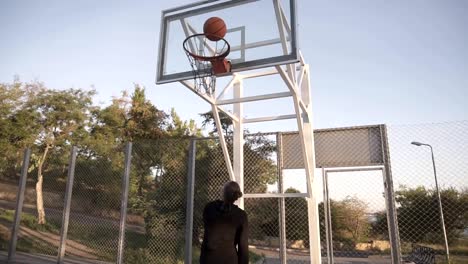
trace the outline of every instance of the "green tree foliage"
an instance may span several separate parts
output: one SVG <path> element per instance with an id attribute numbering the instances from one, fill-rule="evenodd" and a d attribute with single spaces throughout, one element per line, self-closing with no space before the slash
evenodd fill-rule
<path id="1" fill-rule="evenodd" d="M 252 226 L 250 236 L 252 239 L 263 240 L 267 237 L 279 237 L 279 200 L 275 198 L 271 198 L 269 199 L 253 199 L 247 204 L 249 205 L 248 209 L 250 216 L 250 226 Z M 288 241 L 299 240 L 303 240 L 307 246 L 308 242 L 308 210 L 306 198 L 285 198 L 285 215 L 286 237 Z M 299 193 L 299 191 L 293 188 L 288 188 L 284 193 Z"/>
<path id="2" fill-rule="evenodd" d="M 342 243 L 343 247 L 342 249 L 354 250 L 356 243 L 367 241 L 371 231 L 371 221 L 368 216 L 367 211 L 367 204 L 355 197 L 346 197 L 345 199 L 337 201 L 335 200 L 330 200 L 330 219 L 333 232 L 333 240 Z M 321 236 L 326 237 L 325 228 L 325 220 L 323 216 L 324 205 L 322 201 L 319 205 L 319 214 L 321 214 Z"/>
<path id="3" fill-rule="evenodd" d="M 147 189 L 151 187 L 151 169 L 158 160 L 151 160 L 152 153 L 158 151 L 149 140 L 153 140 L 167 136 L 166 130 L 168 119 L 167 114 L 162 111 L 157 109 L 146 97 L 144 88 L 135 84 L 133 93 L 130 97 L 127 92 L 123 92 L 121 96 L 112 100 L 112 104 L 104 108 L 93 113 L 93 125 L 90 130 L 90 135 L 86 144 L 89 148 L 90 157 L 95 160 L 89 160 L 88 162 L 95 163 L 101 161 L 103 166 L 112 166 L 113 169 L 119 171 L 123 170 L 123 155 L 124 143 L 131 141 L 138 143 L 144 141 L 148 144 L 138 144 L 132 154 L 132 164 L 135 169 L 132 173 L 131 179 L 129 207 L 134 211 L 145 211 L 145 201 L 144 194 Z M 102 196 L 102 192 L 97 189 L 91 193 L 97 199 Z M 109 193 L 108 197 L 113 197 L 118 200 L 118 193 L 113 194 Z M 115 187 L 106 189 L 112 189 L 119 190 L 120 186 L 117 181 Z M 95 181 L 94 177 L 87 177 L 87 181 Z M 107 173 L 111 176 L 115 173 Z"/>
<path id="4" fill-rule="evenodd" d="M 159 138 L 167 136 L 184 136 L 184 129 L 199 133 L 194 124 L 181 121 L 174 110 L 170 121 L 164 112 L 159 110 L 146 98 L 144 88 L 135 84 L 133 95 L 129 96 L 124 92 L 120 98 L 114 98 L 112 104 L 102 109 L 92 105 L 92 98 L 96 92 L 78 89 L 58 90 L 49 89 L 39 82 L 27 83 L 16 81 L 11 84 L 0 84 L 0 148 L 2 152 L 0 159 L 0 171 L 3 178 L 13 178 L 21 163 L 22 147 L 35 146 L 32 157 L 33 175 L 36 175 L 37 204 L 39 212 L 39 223 L 45 223 L 42 196 L 42 187 L 45 183 L 46 188 L 56 188 L 52 191 L 63 190 L 70 147 L 74 145 L 79 146 L 79 153 L 75 178 L 76 197 L 83 191 L 84 198 L 95 201 L 91 206 L 114 207 L 119 198 L 120 180 L 115 175 L 120 174 L 123 169 L 123 151 L 125 142 Z M 150 188 L 150 168 L 157 162 L 140 156 L 136 161 L 141 162 L 138 167 L 146 170 L 135 172 L 132 178 L 132 192 L 142 197 L 146 189 Z M 143 152 L 151 153 L 155 151 L 151 144 L 147 144 Z"/>
<path id="5" fill-rule="evenodd" d="M 146 98 L 145 89 L 138 85 L 135 85 L 134 92 L 131 98 L 131 106 L 128 113 L 128 118 L 126 121 L 126 132 L 127 140 L 133 141 L 139 139 L 155 139 L 160 138 L 163 136 L 167 118 L 167 114 L 159 110 Z"/>
<path id="6" fill-rule="evenodd" d="M 144 150 L 145 147 L 139 148 L 149 143 L 158 151 L 150 153 L 148 160 L 154 160 L 152 168 L 156 172 L 150 188 L 145 193 L 145 204 L 147 208 L 145 211 L 145 220 L 148 244 L 151 245 L 149 252 L 157 258 L 161 258 L 165 257 L 169 258 L 180 259 L 182 255 L 184 236 L 186 192 L 187 184 L 187 163 L 189 139 L 174 139 L 166 138 L 151 142 L 145 141 L 138 142 L 135 146 L 135 151 Z M 159 241 L 169 241 L 164 244 Z M 148 156 L 148 153 L 140 153 Z M 140 171 L 137 167 L 135 171 Z"/>
<path id="7" fill-rule="evenodd" d="M 51 158 L 55 161 L 63 161 L 65 149 L 69 149 L 71 145 L 81 141 L 87 136 L 87 127 L 90 123 L 90 114 L 93 110 L 92 101 L 93 91 L 86 91 L 79 89 L 58 90 L 48 89 L 40 82 L 24 83 L 15 80 L 12 84 L 0 84 L 0 99 L 2 103 L 0 109 L 1 135 L 0 146 L 6 155 L 1 161 L 5 161 L 13 157 L 19 161 L 21 153 L 20 149 L 31 145 L 36 146 L 32 158 L 37 181 L 36 186 L 38 221 L 41 224 L 45 223 L 45 217 L 42 188 L 45 174 L 55 169 L 48 166 L 48 162 Z M 8 167 L 7 163 L 2 168 Z"/>
<path id="8" fill-rule="evenodd" d="M 29 84 L 22 84 L 19 80 L 15 80 L 12 84 L 0 83 L 0 149 L 2 153 L 0 156 L 0 178 L 7 179 L 7 178 L 11 179 L 17 172 L 21 161 L 22 149 L 26 146 L 30 145 L 34 141 L 33 132 L 34 129 L 33 116 L 28 113 L 25 108 L 25 104 L 28 99 Z"/>
<path id="9" fill-rule="evenodd" d="M 201 136 L 201 132 L 196 126 L 193 120 L 188 121 L 182 121 L 173 108 L 169 117 L 164 123 L 164 135 L 156 140 L 152 139 L 139 139 L 135 140 L 132 160 L 133 174 L 138 181 L 134 195 L 130 195 L 131 199 L 132 210 L 144 214 L 147 233 L 147 242 L 150 246 L 149 253 L 149 258 L 156 260 L 166 259 L 167 262 L 181 258 L 184 238 L 185 211 L 187 180 L 187 161 L 190 139 L 196 136 Z M 207 152 L 202 149 L 197 152 L 197 157 Z M 165 244 L 160 243 L 161 240 L 168 240 Z"/>
<path id="10" fill-rule="evenodd" d="M 333 227 L 334 233 L 341 237 L 347 239 L 351 239 L 355 243 L 361 242 L 367 240 L 370 229 L 370 222 L 367 211 L 369 210 L 367 204 L 355 197 L 348 197 L 343 200 L 335 202 L 332 209 L 332 218 L 335 217 L 337 221 L 336 223 L 337 227 Z"/>
<path id="11" fill-rule="evenodd" d="M 86 127 L 90 125 L 90 114 L 93 108 L 92 103 L 92 97 L 95 91 L 86 91 L 78 89 L 58 90 L 48 89 L 39 84 L 35 88 L 36 90 L 34 96 L 29 98 L 26 107 L 34 117 L 34 123 L 37 124 L 37 131 L 35 142 L 38 149 L 36 159 L 37 170 L 36 197 L 39 224 L 45 224 L 45 215 L 43 197 L 44 167 L 51 151 L 63 151 L 70 146 L 75 144 L 87 136 L 87 132 Z"/>
<path id="12" fill-rule="evenodd" d="M 166 130 L 169 136 L 179 138 L 193 137 L 193 136 L 197 137 L 201 137 L 202 133 L 201 129 L 197 128 L 197 127 L 194 120 L 184 121 L 178 116 L 174 108 L 172 108 L 171 111 L 170 116 L 170 120 L 168 123 Z"/>
<path id="13" fill-rule="evenodd" d="M 191 138 L 195 135 L 199 135 L 199 131 L 193 123 L 181 122 L 180 118 L 171 112 L 171 123 L 166 130 L 172 139 L 159 140 L 152 145 L 161 151 L 151 154 L 151 160 L 156 161 L 153 168 L 158 172 L 147 194 L 150 205 L 147 210 L 145 220 L 148 233 L 148 244 L 159 245 L 153 242 L 159 241 L 167 235 L 172 237 L 171 241 L 160 248 L 154 248 L 151 253 L 166 256 L 179 256 L 183 247 L 183 233 L 185 222 L 185 207 L 186 201 L 188 149 Z M 221 191 L 223 184 L 229 180 L 227 169 L 219 141 L 214 139 L 206 140 L 196 140 L 197 150 L 196 154 L 194 200 L 195 200 L 193 242 L 196 246 L 199 242 L 203 228 L 202 223 L 202 213 L 204 205 L 210 201 L 221 198 Z M 255 136 L 255 139 L 247 139 L 244 148 L 244 156 L 252 166 L 245 167 L 245 178 L 255 179 L 248 184 L 252 191 L 266 191 L 267 184 L 275 180 L 277 173 L 271 157 L 274 148 L 272 142 Z M 232 143 L 228 141 L 228 149 L 232 154 Z M 265 204 L 256 206 L 263 206 L 266 210 L 272 205 Z M 231 127 L 228 123 L 225 127 L 226 131 L 230 131 Z"/>
<path id="14" fill-rule="evenodd" d="M 232 133 L 232 127 L 233 123 L 231 119 L 228 115 L 221 111 L 219 111 L 220 120 L 222 129 L 224 134 L 228 136 L 233 134 Z M 212 134 L 217 134 L 218 132 L 215 121 L 214 116 L 212 111 L 208 111 L 210 112 L 203 113 L 199 115 L 205 120 L 203 121 L 202 122 L 202 126 L 205 127 L 211 124 L 212 128 L 213 129 L 209 132 Z"/>
<path id="15" fill-rule="evenodd" d="M 166 113 L 157 109 L 150 101 L 146 99 L 145 90 L 141 87 L 135 84 L 135 89 L 131 99 L 131 106 L 128 113 L 128 118 L 126 121 L 125 135 L 127 140 L 131 141 L 155 139 L 161 138 L 165 133 L 165 129 L 167 117 Z M 137 194 L 142 200 L 144 189 L 148 188 L 149 181 L 148 176 L 149 172 L 147 168 L 151 168 L 154 161 L 151 159 L 146 159 L 140 156 L 134 160 L 135 167 L 142 170 L 137 172 L 138 177 L 136 178 Z M 150 143 L 146 145 L 140 145 L 140 150 L 147 154 L 156 151 Z M 138 155 L 138 151 L 135 155 Z"/>
<path id="16" fill-rule="evenodd" d="M 374 217 L 375 217 L 374 221 L 371 222 L 371 229 L 370 234 L 373 238 L 381 240 L 389 240 L 388 224 L 386 211 L 381 211 L 376 213 L 375 213 Z"/>
<path id="17" fill-rule="evenodd" d="M 398 212 L 398 220 L 399 224 L 400 238 L 405 241 L 418 242 L 427 242 L 431 243 L 436 242 L 441 243 L 443 242 L 437 193 L 433 190 L 428 190 L 423 187 L 409 188 L 403 186 L 400 190 L 396 192 L 396 201 L 399 205 Z M 445 222 L 445 226 L 449 243 L 453 243 L 468 226 L 468 190 L 459 191 L 454 188 L 448 188 L 440 191 Z"/>
<path id="18" fill-rule="evenodd" d="M 362 201 L 354 197 L 348 197 L 339 201 L 330 200 L 330 204 L 331 212 L 330 211 L 333 231 L 333 240 L 344 243 L 344 246 L 350 249 L 354 249 L 355 244 L 367 240 L 370 231 L 371 223 L 367 213 L 367 205 Z M 302 198 L 285 198 L 286 236 L 288 240 L 303 240 L 307 246 L 308 243 L 308 208 L 306 199 Z M 258 239 L 263 239 L 267 236 L 279 237 L 279 232 L 278 228 L 279 224 L 278 207 L 277 199 L 273 202 L 266 199 L 262 199 L 248 209 L 255 212 L 251 221 L 256 226 L 260 226 L 260 229 L 254 229 L 253 238 Z M 324 220 L 322 216 L 321 222 L 322 228 L 321 236 L 325 237 L 325 231 Z M 293 188 L 289 188 L 284 192 L 289 193 L 299 193 L 299 191 Z M 323 203 L 319 203 L 319 213 L 323 213 Z"/>
<path id="19" fill-rule="evenodd" d="M 305 198 L 286 198 L 285 201 L 286 225 L 286 238 L 289 240 L 302 240 L 308 244 L 308 236 L 309 238 L 308 229 L 308 209 L 307 202 Z M 299 191 L 292 188 L 288 188 L 284 193 L 299 193 Z"/>

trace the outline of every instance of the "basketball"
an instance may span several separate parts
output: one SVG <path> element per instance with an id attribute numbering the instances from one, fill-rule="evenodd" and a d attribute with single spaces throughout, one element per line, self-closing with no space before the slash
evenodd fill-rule
<path id="1" fill-rule="evenodd" d="M 205 21 L 203 28 L 203 31 L 207 38 L 212 41 L 217 41 L 224 37 L 227 31 L 226 25 L 224 21 L 221 18 L 217 17 L 212 17 Z"/>

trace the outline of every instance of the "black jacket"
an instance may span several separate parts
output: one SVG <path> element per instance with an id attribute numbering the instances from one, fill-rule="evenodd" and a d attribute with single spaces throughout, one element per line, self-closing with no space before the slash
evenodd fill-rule
<path id="1" fill-rule="evenodd" d="M 248 221 L 246 213 L 235 205 L 225 205 L 223 201 L 218 200 L 208 203 L 205 207 L 203 214 L 204 230 L 204 235 L 201 252 L 200 260 L 200 264 L 249 264 L 248 249 Z"/>

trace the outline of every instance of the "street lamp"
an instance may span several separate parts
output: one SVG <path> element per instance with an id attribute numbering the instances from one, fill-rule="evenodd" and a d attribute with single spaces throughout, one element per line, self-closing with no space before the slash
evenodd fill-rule
<path id="1" fill-rule="evenodd" d="M 434 158 L 433 149 L 431 145 L 424 143 L 414 141 L 410 143 L 417 146 L 427 146 L 430 148 L 431 152 L 433 167 L 435 182 L 436 189 L 438 200 L 440 214 L 441 224 L 445 242 L 445 247 L 446 253 L 447 263 L 451 263 L 449 261 L 449 250 L 448 243 L 445 226 L 443 211 L 442 206 L 441 198 L 439 189 L 438 184 L 436 170 L 435 162 Z"/>

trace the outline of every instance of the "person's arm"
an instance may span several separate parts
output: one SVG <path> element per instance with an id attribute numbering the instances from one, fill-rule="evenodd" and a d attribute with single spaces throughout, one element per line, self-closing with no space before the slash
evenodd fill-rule
<path id="1" fill-rule="evenodd" d="M 210 204 L 206 204 L 203 211 L 202 220 L 204 224 L 205 226 L 206 224 L 208 212 L 208 205 Z"/>
<path id="2" fill-rule="evenodd" d="M 244 220 L 241 226 L 239 231 L 238 250 L 238 263 L 241 264 L 248 264 L 249 262 L 248 238 L 248 232 L 249 234 L 248 225 L 248 219 L 246 214 L 244 212 Z"/>

